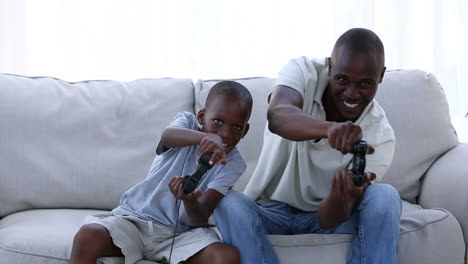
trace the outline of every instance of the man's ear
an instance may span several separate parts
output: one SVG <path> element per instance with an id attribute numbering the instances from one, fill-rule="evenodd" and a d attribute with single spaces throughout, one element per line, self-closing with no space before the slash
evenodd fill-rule
<path id="1" fill-rule="evenodd" d="M 380 76 L 380 80 L 379 83 L 381 83 L 383 79 L 386 69 L 386 68 L 384 65 L 382 72 Z"/>
<path id="2" fill-rule="evenodd" d="M 205 108 L 203 108 L 198 112 L 197 116 L 198 122 L 202 125 L 204 125 L 204 120 Z"/>
<path id="3" fill-rule="evenodd" d="M 331 57 L 327 57 L 328 69 L 328 74 L 330 77 L 331 71 Z"/>
<path id="4" fill-rule="evenodd" d="M 248 122 L 245 126 L 242 137 L 240 138 L 242 138 L 246 135 L 249 130 L 250 126 Z"/>

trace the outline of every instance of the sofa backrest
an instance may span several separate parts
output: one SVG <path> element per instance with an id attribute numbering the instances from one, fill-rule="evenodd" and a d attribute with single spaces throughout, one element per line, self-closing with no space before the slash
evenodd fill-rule
<path id="1" fill-rule="evenodd" d="M 385 110 L 388 119 L 394 129 L 396 140 L 396 147 L 393 162 L 383 181 L 392 184 L 400 193 L 401 198 L 415 203 L 419 194 L 421 178 L 436 159 L 442 154 L 456 146 L 458 139 L 451 122 L 448 104 L 443 90 L 434 75 L 418 70 L 395 70 L 386 72 L 383 81 L 379 87 L 376 98 Z"/>
<path id="2" fill-rule="evenodd" d="M 117 205 L 122 194 L 129 188 L 144 178 L 154 156 L 154 152 L 162 131 L 178 111 L 198 112 L 203 106 L 209 90 L 218 80 L 203 80 L 196 83 L 195 88 L 191 79 L 142 79 L 131 82 L 105 81 L 87 81 L 72 83 L 49 77 L 32 78 L 5 74 L 0 75 L 0 218 L 12 212 L 37 208 L 82 208 L 111 209 Z M 419 193 L 420 179 L 436 158 L 456 145 L 458 140 L 450 121 L 448 105 L 442 89 L 433 75 L 420 71 L 403 70 L 387 72 L 378 90 L 376 98 L 386 111 L 387 116 L 395 131 L 397 142 L 393 164 L 382 181 L 395 185 L 404 200 L 414 201 Z M 263 144 L 263 134 L 266 122 L 267 96 L 274 84 L 274 78 L 246 78 L 237 80 L 249 89 L 255 101 L 250 121 L 251 129 L 247 135 L 238 145 L 246 160 L 248 169 L 236 184 L 235 189 L 243 190 L 257 164 L 257 160 Z"/>
<path id="3" fill-rule="evenodd" d="M 194 87 L 191 79 L 142 79 L 131 82 L 105 81 L 89 81 L 70 83 L 57 79 L 46 77 L 31 78 L 0 73 L 0 218 L 10 213 L 22 210 L 37 208 L 84 208 L 111 209 L 117 205 L 123 192 L 144 178 L 155 154 L 155 149 L 162 131 L 178 111 L 193 111 L 194 99 Z"/>
<path id="4" fill-rule="evenodd" d="M 458 140 L 450 119 L 448 105 L 442 88 L 433 75 L 417 70 L 397 70 L 386 72 L 383 81 L 379 86 L 376 98 L 385 110 L 388 118 L 394 130 L 397 141 L 393 162 L 383 181 L 396 187 L 403 199 L 414 202 L 419 194 L 420 180 L 434 160 L 457 144 Z M 250 122 L 251 126 L 249 133 L 239 144 L 240 150 L 247 159 L 248 169 L 234 187 L 238 190 L 243 190 L 256 166 L 258 154 L 260 153 L 263 141 L 262 137 L 266 122 L 267 97 L 274 84 L 274 79 L 268 78 L 246 78 L 244 79 L 236 79 L 250 90 L 254 99 L 254 107 Z M 198 111 L 203 105 L 210 88 L 219 80 L 202 80 L 195 83 L 195 110 Z"/>

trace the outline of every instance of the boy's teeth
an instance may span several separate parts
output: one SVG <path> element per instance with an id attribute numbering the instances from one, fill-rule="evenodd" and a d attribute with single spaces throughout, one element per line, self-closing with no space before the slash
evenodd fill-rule
<path id="1" fill-rule="evenodd" d="M 344 102 L 345 105 L 350 108 L 354 108 L 359 105 L 357 104 L 352 104 Z"/>

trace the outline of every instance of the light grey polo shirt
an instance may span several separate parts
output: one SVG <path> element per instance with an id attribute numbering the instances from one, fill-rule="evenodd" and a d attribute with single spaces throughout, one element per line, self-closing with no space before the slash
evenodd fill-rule
<path id="1" fill-rule="evenodd" d="M 297 142 L 288 140 L 270 132 L 267 124 L 264 131 L 264 142 L 257 166 L 244 192 L 255 200 L 259 198 L 283 202 L 305 211 L 318 211 L 321 200 L 327 196 L 331 188 L 331 181 L 334 174 L 345 167 L 352 158 L 352 154 L 343 155 L 331 147 L 327 139 L 322 139 L 318 142 L 310 141 Z M 325 112 L 322 103 L 322 96 L 329 82 L 327 59 L 318 60 L 301 57 L 289 62 L 281 71 L 275 85 L 284 85 L 297 90 L 303 96 L 303 111 L 319 120 L 326 120 Z M 393 158 L 395 143 L 395 136 L 383 110 L 377 102 L 373 100 L 354 123 L 362 128 L 364 139 L 375 148 L 375 153 L 371 155 L 366 155 L 366 169 L 377 174 L 376 181 L 380 181 L 390 165 Z"/>
<path id="2" fill-rule="evenodd" d="M 134 186 L 125 193 L 122 197 L 119 206 L 112 211 L 113 214 L 120 215 L 131 215 L 172 228 L 176 225 L 176 200 L 170 191 L 168 184 L 171 179 L 176 176 L 181 176 L 190 175 L 197 169 L 197 157 L 198 145 L 192 145 L 190 146 L 172 148 L 163 153 L 155 158 L 145 180 Z M 205 175 L 200 182 L 197 188 L 203 193 L 209 189 L 213 189 L 225 195 L 227 194 L 234 184 L 246 169 L 246 165 L 244 159 L 236 147 L 227 156 L 227 161 L 225 165 L 215 164 Z M 200 126 L 195 115 L 188 112 L 182 112 L 177 115 L 170 125 L 172 127 L 184 128 L 200 130 Z M 183 202 L 180 204 L 178 231 L 181 232 L 190 228 L 190 222 L 185 210 Z"/>

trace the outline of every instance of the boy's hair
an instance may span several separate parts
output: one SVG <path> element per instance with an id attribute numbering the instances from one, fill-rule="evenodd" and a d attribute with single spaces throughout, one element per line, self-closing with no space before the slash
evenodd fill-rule
<path id="1" fill-rule="evenodd" d="M 239 99 L 242 103 L 248 106 L 249 112 L 248 118 L 251 113 L 253 102 L 252 96 L 249 91 L 246 87 L 239 83 L 234 81 L 226 80 L 225 81 L 221 81 L 215 84 L 211 89 L 208 95 L 205 103 L 205 107 L 208 107 L 211 103 L 213 99 L 220 95 L 225 96 L 235 97 Z"/>

